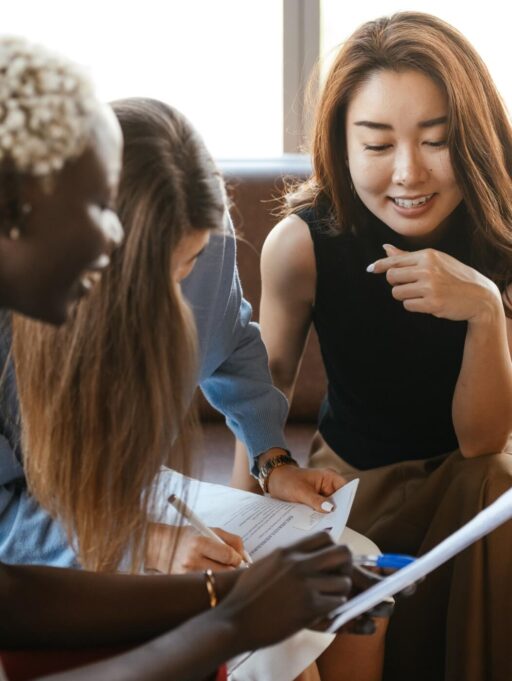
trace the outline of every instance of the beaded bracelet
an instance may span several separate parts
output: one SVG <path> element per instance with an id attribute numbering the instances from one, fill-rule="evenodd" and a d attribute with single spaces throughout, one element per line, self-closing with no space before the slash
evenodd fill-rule
<path id="1" fill-rule="evenodd" d="M 218 603 L 218 598 L 216 588 L 216 584 L 214 575 L 211 569 L 205 569 L 204 572 L 205 582 L 206 588 L 208 595 L 210 604 L 210 608 L 215 608 Z"/>

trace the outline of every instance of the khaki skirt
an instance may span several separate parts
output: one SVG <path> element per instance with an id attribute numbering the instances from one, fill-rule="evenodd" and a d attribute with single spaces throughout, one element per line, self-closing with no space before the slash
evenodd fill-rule
<path id="1" fill-rule="evenodd" d="M 432 573 L 418 588 L 414 596 L 400 600 L 397 604 L 388 629 L 384 680 L 396 681 L 512 681 L 512 522 L 511 520 Z M 358 470 L 341 459 L 317 433 L 313 441 L 310 456 L 310 466 L 332 468 L 348 479 L 360 478 L 360 482 L 348 524 L 353 529 L 369 537 L 385 552 L 399 552 L 421 555 L 440 542 L 512 486 L 512 446 L 506 452 L 467 459 L 458 451 L 429 459 L 403 462 L 365 471 Z"/>

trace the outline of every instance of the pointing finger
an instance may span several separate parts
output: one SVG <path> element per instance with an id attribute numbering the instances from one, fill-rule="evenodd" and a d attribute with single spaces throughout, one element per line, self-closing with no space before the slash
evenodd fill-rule
<path id="1" fill-rule="evenodd" d="M 404 252 L 403 254 L 394 255 L 386 258 L 380 259 L 369 265 L 366 270 L 368 272 L 377 274 L 387 272 L 387 270 L 393 267 L 404 267 L 417 265 L 418 257 L 416 253 L 408 253 Z"/>

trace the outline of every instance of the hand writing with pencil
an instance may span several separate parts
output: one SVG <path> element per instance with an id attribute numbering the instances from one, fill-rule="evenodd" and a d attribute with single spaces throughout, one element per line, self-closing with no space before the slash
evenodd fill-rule
<path id="1" fill-rule="evenodd" d="M 209 569 L 216 571 L 233 569 L 239 567 L 243 560 L 243 543 L 240 537 L 218 528 L 211 528 L 223 541 L 218 542 L 209 537 L 203 536 L 190 525 L 180 527 L 155 523 L 150 526 L 148 548 L 146 552 L 146 569 L 167 574 L 173 573 L 178 574 Z"/>

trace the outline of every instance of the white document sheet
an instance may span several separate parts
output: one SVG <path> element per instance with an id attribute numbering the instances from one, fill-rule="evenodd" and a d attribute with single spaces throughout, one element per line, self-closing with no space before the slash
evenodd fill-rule
<path id="1" fill-rule="evenodd" d="M 290 544 L 318 531 L 325 530 L 330 532 L 334 540 L 338 539 L 344 530 L 356 491 L 359 480 L 351 481 L 331 496 L 336 508 L 330 513 L 319 513 L 302 504 L 290 503 L 216 484 L 193 480 L 169 471 L 163 471 L 160 475 L 158 483 L 158 521 L 177 525 L 178 520 L 175 510 L 166 503 L 168 495 L 174 492 L 188 504 L 207 526 L 218 527 L 242 537 L 246 549 L 254 560 L 264 557 L 277 548 Z"/>
<path id="2" fill-rule="evenodd" d="M 345 527 L 358 484 L 358 479 L 350 482 L 331 496 L 336 508 L 330 513 L 317 513 L 305 505 L 285 502 L 216 484 L 202 482 L 190 479 L 164 468 L 158 480 L 155 520 L 172 524 L 181 522 L 174 508 L 167 503 L 167 498 L 172 492 L 184 500 L 208 527 L 219 527 L 242 537 L 246 549 L 254 560 L 264 557 L 275 548 L 287 545 L 320 530 L 330 531 L 333 540 L 345 543 L 358 553 L 378 553 L 377 547 L 367 539 Z M 302 630 L 281 643 L 239 656 L 228 663 L 229 681 L 268 681 L 275 679 L 281 681 L 292 681 L 318 657 L 333 641 L 335 634 Z"/>
<path id="3" fill-rule="evenodd" d="M 432 571 L 512 517 L 512 489 L 505 493 L 492 504 L 430 551 L 412 563 L 393 574 L 381 582 L 355 597 L 332 613 L 338 615 L 328 630 L 334 632 L 350 620 L 378 604 L 386 598 L 397 593 L 420 578 L 425 576 Z"/>
<path id="4" fill-rule="evenodd" d="M 291 681 L 319 657 L 335 638 L 335 634 L 304 629 L 282 642 L 247 655 L 242 655 L 228 663 L 228 674 L 230 681 L 267 681 L 274 679 L 281 681 Z M 371 540 L 347 527 L 337 541 L 348 546 L 354 554 L 367 554 L 376 555 L 381 553 L 378 548 Z"/>

